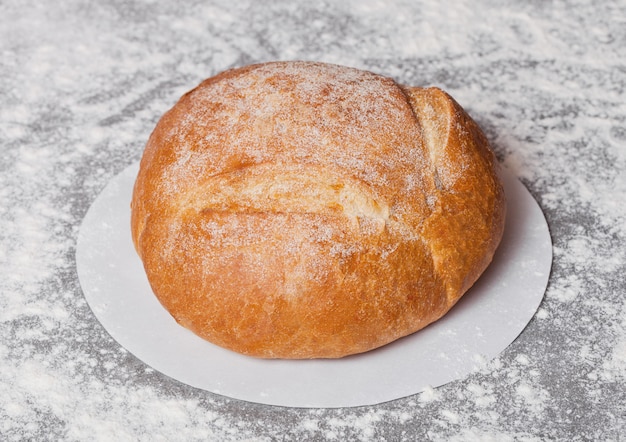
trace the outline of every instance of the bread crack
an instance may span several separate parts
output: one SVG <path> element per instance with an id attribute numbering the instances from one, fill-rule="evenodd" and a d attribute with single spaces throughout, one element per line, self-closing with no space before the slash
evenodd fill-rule
<path id="1" fill-rule="evenodd" d="M 290 165 L 265 163 L 238 169 L 230 173 L 222 173 L 209 178 L 181 201 L 182 210 L 191 208 L 199 212 L 262 213 L 301 213 L 345 216 L 351 219 L 358 226 L 364 219 L 384 225 L 389 219 L 390 213 L 389 206 L 374 194 L 372 190 L 366 183 L 351 177 L 332 172 L 320 166 L 303 165 Z"/>

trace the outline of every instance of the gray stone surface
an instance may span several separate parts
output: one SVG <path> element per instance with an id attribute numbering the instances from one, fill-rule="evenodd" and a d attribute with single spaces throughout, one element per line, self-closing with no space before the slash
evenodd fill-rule
<path id="1" fill-rule="evenodd" d="M 71 0 L 62 2 L 0 1 L 0 432 L 2 440 L 371 440 L 532 441 L 555 440 L 623 440 L 626 432 L 626 80 L 626 2 L 622 1 L 396 1 L 313 2 L 305 1 L 210 1 L 169 2 L 118 0 L 99 2 Z M 90 205 L 110 179 L 141 156 L 144 143 L 160 115 L 202 79 L 229 67 L 277 59 L 310 59 L 344 64 L 387 74 L 406 84 L 439 86 L 451 93 L 485 129 L 500 160 L 517 174 L 543 208 L 554 240 L 554 265 L 544 301 L 523 334 L 498 357 L 464 379 L 410 397 L 375 406 L 340 409 L 292 409 L 241 402 L 188 387 L 147 367 L 109 337 L 85 303 L 77 277 L 74 255 L 79 224 Z"/>

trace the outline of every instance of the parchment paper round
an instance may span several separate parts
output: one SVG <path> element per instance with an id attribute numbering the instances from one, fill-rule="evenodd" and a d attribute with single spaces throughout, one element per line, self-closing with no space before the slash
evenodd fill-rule
<path id="1" fill-rule="evenodd" d="M 78 238 L 76 257 L 78 275 L 86 299 L 98 320 L 116 341 L 141 360 L 156 370 L 186 384 L 228 397 L 264 404 L 297 407 L 342 407 L 370 405 L 408 396 L 462 378 L 504 350 L 522 331 L 535 313 L 543 297 L 550 272 L 552 259 L 551 239 L 542 211 L 525 187 L 507 171 L 502 172 L 508 206 L 504 238 L 491 265 L 475 285 L 445 317 L 421 331 L 371 352 L 335 360 L 264 360 L 240 355 L 208 343 L 177 324 L 152 293 L 139 258 L 133 248 L 130 231 L 130 199 L 139 164 L 133 164 L 112 180 L 97 198 L 85 216 Z"/>

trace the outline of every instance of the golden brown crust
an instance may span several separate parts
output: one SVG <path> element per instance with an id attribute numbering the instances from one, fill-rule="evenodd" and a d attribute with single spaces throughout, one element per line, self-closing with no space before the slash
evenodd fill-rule
<path id="1" fill-rule="evenodd" d="M 155 295 L 178 322 L 213 343 L 245 354 L 270 358 L 331 358 L 367 351 L 419 330 L 444 315 L 479 277 L 491 260 L 502 235 L 505 212 L 504 193 L 495 171 L 495 160 L 480 129 L 454 100 L 440 90 L 399 86 L 391 79 L 354 69 L 312 62 L 275 62 L 230 70 L 207 80 L 185 95 L 159 122 L 146 145 L 132 199 L 132 237 Z"/>

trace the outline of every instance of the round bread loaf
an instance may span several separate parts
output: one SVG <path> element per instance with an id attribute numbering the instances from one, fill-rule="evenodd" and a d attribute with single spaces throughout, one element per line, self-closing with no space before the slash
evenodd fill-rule
<path id="1" fill-rule="evenodd" d="M 502 236 L 505 214 L 505 198 L 489 143 L 477 125 L 451 97 L 437 88 L 404 87 L 385 77 L 352 68 L 313 62 L 274 62 L 229 70 L 206 80 L 182 97 L 159 121 L 145 148 L 132 199 L 132 237 L 155 295 L 178 323 L 214 344 L 248 355 L 269 358 L 334 358 L 371 350 L 419 330 L 443 316 L 473 284 L 489 264 Z"/>

